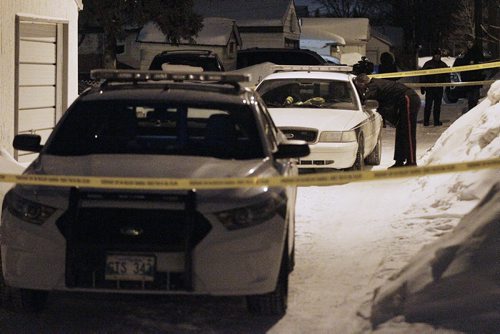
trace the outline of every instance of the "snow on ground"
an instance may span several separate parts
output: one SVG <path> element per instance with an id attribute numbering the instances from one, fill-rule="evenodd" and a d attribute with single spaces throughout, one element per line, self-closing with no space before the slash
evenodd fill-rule
<path id="1" fill-rule="evenodd" d="M 98 332 L 185 333 L 311 333 L 454 333 L 458 332 L 421 323 L 407 324 L 402 317 L 395 318 L 376 329 L 372 329 L 369 320 L 373 291 L 402 268 L 420 248 L 452 230 L 465 213 L 469 212 L 495 181 L 500 179 L 500 169 L 452 174 L 445 174 L 414 178 L 349 184 L 327 187 L 308 187 L 299 189 L 297 209 L 296 267 L 290 278 L 289 310 L 282 319 L 250 317 L 246 314 L 243 302 L 233 299 L 173 298 L 165 300 L 129 299 L 113 302 L 111 298 L 95 302 L 91 299 L 54 296 L 46 312 L 36 317 L 7 314 L 0 311 L 0 327 L 14 332 L 21 327 L 26 332 Z M 424 165 L 500 157 L 500 105 L 498 101 L 500 86 L 498 80 L 490 90 L 490 96 L 451 125 L 428 152 L 419 152 L 419 164 Z M 23 169 L 3 153 L 0 159 L 0 173 L 16 173 Z M 391 153 L 384 152 L 383 168 L 392 163 Z M 418 131 L 431 131 L 420 126 Z"/>
<path id="2" fill-rule="evenodd" d="M 499 169 L 453 174 L 436 175 L 418 178 L 351 184 L 334 187 L 331 191 L 323 188 L 302 188 L 299 192 L 299 203 L 317 203 L 309 207 L 299 205 L 297 213 L 299 248 L 297 263 L 306 262 L 303 269 L 292 275 L 292 306 L 287 316 L 295 317 L 299 329 L 295 331 L 284 322 L 275 327 L 277 333 L 293 332 L 298 333 L 308 330 L 327 331 L 334 333 L 351 333 L 370 330 L 369 326 L 361 320 L 369 317 L 369 307 L 374 289 L 395 273 L 423 246 L 452 230 L 462 217 L 474 207 L 495 181 L 500 179 Z M 500 105 L 497 98 L 500 88 L 498 81 L 490 90 L 489 98 L 454 122 L 442 135 L 435 145 L 420 158 L 419 165 L 448 163 L 490 158 L 500 156 Z M 438 332 L 430 326 L 422 324 L 407 324 L 401 319 L 395 319 L 392 323 L 384 324 L 378 333 L 413 333 Z M 301 287 L 304 291 L 293 291 L 296 286 Z M 451 332 L 441 328 L 440 333 Z M 311 286 L 320 287 L 313 290 Z"/>

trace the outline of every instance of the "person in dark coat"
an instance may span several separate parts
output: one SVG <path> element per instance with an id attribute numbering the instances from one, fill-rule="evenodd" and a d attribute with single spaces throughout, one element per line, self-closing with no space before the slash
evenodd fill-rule
<path id="1" fill-rule="evenodd" d="M 396 127 L 395 146 L 394 158 L 395 164 L 388 168 L 407 166 L 416 166 L 416 131 L 417 117 L 421 102 L 419 97 L 414 90 L 401 83 L 384 79 L 371 78 L 365 74 L 359 74 L 354 81 L 364 100 L 372 99 L 378 101 L 379 105 L 378 111 L 385 119 Z"/>
<path id="2" fill-rule="evenodd" d="M 398 71 L 394 58 L 392 54 L 388 52 L 383 52 L 380 57 L 380 63 L 378 67 L 378 73 L 391 73 L 398 72 Z M 400 78 L 386 78 L 389 80 L 397 80 Z"/>
<path id="3" fill-rule="evenodd" d="M 477 64 L 484 62 L 484 57 L 480 47 L 478 44 L 468 40 L 467 45 L 467 50 L 463 56 L 458 57 L 455 61 L 454 66 L 461 66 Z M 479 101 L 481 85 L 475 86 L 468 86 L 464 87 L 466 90 L 466 95 L 468 102 L 468 110 L 469 110 L 475 107 Z M 471 71 L 467 71 L 461 72 L 461 78 L 463 82 L 467 82 L 480 81 L 484 79 L 484 73 L 480 70 L 475 70 Z"/>
<path id="4" fill-rule="evenodd" d="M 380 57 L 380 63 L 378 69 L 378 73 L 391 73 L 398 72 L 397 66 L 395 62 L 395 60 L 392 54 L 388 52 L 383 52 Z M 385 129 L 386 125 L 386 121 L 384 117 L 383 122 L 383 126 Z M 397 80 L 400 78 L 387 78 L 387 80 Z"/>
<path id="5" fill-rule="evenodd" d="M 433 113 L 433 120 L 434 126 L 441 126 L 442 122 L 440 121 L 441 105 L 444 91 L 442 87 L 421 87 L 421 93 L 425 95 L 424 122 L 424 126 L 428 126 L 430 121 L 431 109 Z M 449 67 L 441 59 L 442 53 L 442 49 L 435 49 L 433 52 L 432 59 L 424 63 L 422 70 L 429 70 Z M 425 75 L 420 77 L 420 81 L 423 83 L 442 83 L 449 82 L 449 74 L 445 73 L 446 74 Z"/>

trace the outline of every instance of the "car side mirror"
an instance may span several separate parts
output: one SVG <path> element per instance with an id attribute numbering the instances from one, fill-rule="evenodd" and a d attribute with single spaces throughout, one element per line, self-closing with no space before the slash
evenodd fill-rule
<path id="1" fill-rule="evenodd" d="M 378 101 L 374 100 L 366 100 L 364 104 L 363 105 L 365 109 L 374 110 L 376 110 L 379 106 L 379 105 Z"/>
<path id="2" fill-rule="evenodd" d="M 14 136 L 13 146 L 16 150 L 20 150 L 32 152 L 40 152 L 43 146 L 41 144 L 40 146 L 41 138 L 39 135 L 31 134 L 22 134 Z"/>
<path id="3" fill-rule="evenodd" d="M 310 154 L 310 150 L 309 146 L 306 141 L 298 140 L 288 140 L 283 142 L 278 145 L 278 151 L 273 154 L 274 158 L 278 159 L 293 158 L 297 158 L 306 156 Z"/>

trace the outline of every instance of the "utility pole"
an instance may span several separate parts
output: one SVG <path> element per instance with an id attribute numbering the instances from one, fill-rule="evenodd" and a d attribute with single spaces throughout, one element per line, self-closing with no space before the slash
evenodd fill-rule
<path id="1" fill-rule="evenodd" d="M 489 51 L 491 51 L 493 59 L 498 59 L 500 56 L 500 38 L 494 33 L 498 32 L 498 28 L 500 20 L 500 5 L 494 1 L 489 1 L 487 6 L 488 18 L 488 27 L 492 27 L 489 32 L 493 31 L 493 36 L 489 36 L 488 41 L 489 39 L 488 47 Z"/>
<path id="2" fill-rule="evenodd" d="M 475 42 L 476 44 L 479 48 L 482 53 L 483 50 L 483 32 L 482 28 L 483 12 L 482 0 L 474 0 L 474 11 L 475 33 Z"/>

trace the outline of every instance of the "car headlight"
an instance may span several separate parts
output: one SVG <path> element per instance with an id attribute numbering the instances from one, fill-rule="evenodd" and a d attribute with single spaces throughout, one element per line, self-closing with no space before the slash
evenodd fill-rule
<path id="1" fill-rule="evenodd" d="M 286 199 L 276 193 L 275 195 L 259 203 L 244 207 L 215 213 L 216 216 L 223 225 L 223 226 L 229 230 L 235 230 L 249 227 L 264 223 L 276 215 L 279 214 L 285 217 L 286 213 Z"/>
<path id="2" fill-rule="evenodd" d="M 18 195 L 14 191 L 10 191 L 5 195 L 4 205 L 4 209 L 8 209 L 11 214 L 27 222 L 36 224 L 40 225 L 44 223 L 56 210 L 55 208 L 31 201 L 24 198 Z"/>
<path id="3" fill-rule="evenodd" d="M 356 133 L 353 129 L 348 131 L 325 131 L 321 132 L 319 139 L 319 142 L 354 142 L 358 139 L 356 137 Z"/>

